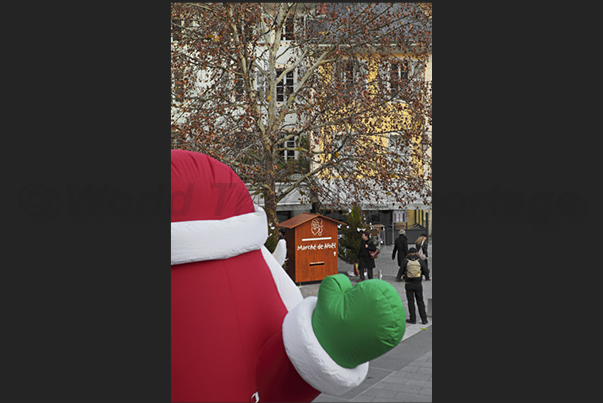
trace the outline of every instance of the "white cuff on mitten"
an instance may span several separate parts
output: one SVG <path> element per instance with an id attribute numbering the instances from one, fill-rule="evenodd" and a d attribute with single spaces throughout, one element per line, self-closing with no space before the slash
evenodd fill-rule
<path id="1" fill-rule="evenodd" d="M 288 313 L 285 318 L 282 326 L 284 343 L 287 354 L 300 376 L 309 384 L 320 392 L 336 396 L 341 395 L 361 384 L 367 376 L 369 366 L 368 362 L 361 364 L 354 368 L 345 368 L 336 363 L 321 346 L 313 331 L 312 322 L 312 317 L 317 301 L 317 297 L 307 297 Z"/>

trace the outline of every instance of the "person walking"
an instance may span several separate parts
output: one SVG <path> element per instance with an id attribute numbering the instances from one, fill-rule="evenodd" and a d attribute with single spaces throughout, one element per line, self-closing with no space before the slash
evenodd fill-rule
<path id="1" fill-rule="evenodd" d="M 408 240 L 405 234 L 405 230 L 402 228 L 399 232 L 399 237 L 395 240 L 392 255 L 392 260 L 394 260 L 396 256 L 396 252 L 398 255 L 398 267 L 401 267 L 404 260 L 408 253 Z M 399 277 L 397 275 L 396 280 L 399 280 Z M 400 270 L 397 272 L 400 273 Z"/>
<path id="2" fill-rule="evenodd" d="M 423 297 L 422 276 L 429 277 L 429 270 L 425 263 L 419 256 L 415 247 L 409 248 L 409 253 L 404 260 L 396 279 L 396 281 L 403 281 L 399 279 L 403 273 L 406 278 L 405 287 L 408 305 L 409 318 L 405 319 L 407 323 L 414 324 L 416 323 L 415 299 L 418 307 L 419 314 L 423 324 L 428 324 Z"/>
<path id="3" fill-rule="evenodd" d="M 361 243 L 360 249 L 358 255 L 359 266 L 358 268 L 360 279 L 358 280 L 359 282 L 365 280 L 364 275 L 364 269 L 368 270 L 367 271 L 367 275 L 368 279 L 373 279 L 373 269 L 375 268 L 375 264 L 374 259 L 369 256 L 369 251 L 374 251 L 377 249 L 373 242 L 369 239 L 369 233 L 363 230 L 361 237 L 362 238 Z"/>
<path id="4" fill-rule="evenodd" d="M 428 244 L 427 237 L 425 233 L 422 233 L 416 241 L 415 243 L 417 252 L 419 256 L 423 261 L 424 262 L 426 267 L 428 268 Z M 428 271 L 425 280 L 430 281 L 429 273 L 429 269 Z"/>

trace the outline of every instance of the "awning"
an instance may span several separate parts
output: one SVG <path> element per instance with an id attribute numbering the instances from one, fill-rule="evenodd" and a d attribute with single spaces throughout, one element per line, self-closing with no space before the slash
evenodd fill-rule
<path id="1" fill-rule="evenodd" d="M 396 201 L 393 196 L 387 196 L 384 190 L 380 190 L 380 197 L 367 198 L 358 202 L 359 206 L 362 210 L 398 210 L 402 209 L 411 210 L 427 210 L 431 209 L 431 197 L 428 197 L 425 204 L 417 192 L 410 192 L 404 197 L 409 201 L 402 205 Z M 277 211 L 311 211 L 311 202 L 307 188 L 302 187 L 303 195 L 300 194 L 300 189 L 295 189 L 281 200 L 277 206 Z M 323 186 L 328 187 L 331 192 L 338 192 L 340 203 L 339 205 L 332 205 L 330 201 L 326 199 L 322 200 L 319 197 L 322 207 L 335 209 L 337 210 L 352 206 L 356 200 L 351 196 L 351 192 L 345 190 L 341 181 L 332 179 L 324 182 Z M 264 200 L 259 194 L 252 197 L 254 203 L 260 206 L 264 207 Z M 379 189 L 379 186 L 373 184 L 373 189 Z M 278 183 L 276 188 L 279 189 Z"/>
<path id="2" fill-rule="evenodd" d="M 339 208 L 343 208 L 343 206 L 352 206 L 356 201 L 362 210 L 395 210 L 404 209 L 408 210 L 421 209 L 431 209 L 431 197 L 427 197 L 425 201 L 418 192 L 409 192 L 403 196 L 408 201 L 401 205 L 393 195 L 388 196 L 386 192 L 373 180 L 367 179 L 366 181 L 368 186 L 373 189 L 376 194 L 371 197 L 366 197 L 359 201 L 353 196 L 353 192 L 346 187 L 341 180 L 333 179 L 324 181 L 323 186 L 333 195 L 337 195 L 339 202 Z M 324 207 L 329 208 L 336 208 L 328 198 L 319 200 Z"/>

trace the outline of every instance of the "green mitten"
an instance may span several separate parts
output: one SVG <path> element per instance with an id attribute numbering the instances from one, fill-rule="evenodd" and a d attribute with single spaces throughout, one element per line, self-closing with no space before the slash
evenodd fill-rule
<path id="1" fill-rule="evenodd" d="M 319 343 L 336 363 L 345 368 L 352 368 L 369 361 L 387 352 L 399 343 L 405 331 L 405 313 L 400 296 L 392 285 L 384 281 L 375 279 L 364 281 L 353 287 L 347 276 L 341 274 L 325 277 L 320 286 L 316 307 L 312 317 L 312 326 Z"/>

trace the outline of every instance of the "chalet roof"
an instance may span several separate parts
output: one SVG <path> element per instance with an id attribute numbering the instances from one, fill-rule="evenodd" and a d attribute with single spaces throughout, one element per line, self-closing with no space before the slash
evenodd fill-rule
<path id="1" fill-rule="evenodd" d="M 344 223 L 336 220 L 316 213 L 302 213 L 277 225 L 280 227 L 289 229 L 296 227 L 317 217 L 321 217 L 322 218 L 333 222 L 336 224 L 347 225 Z"/>

